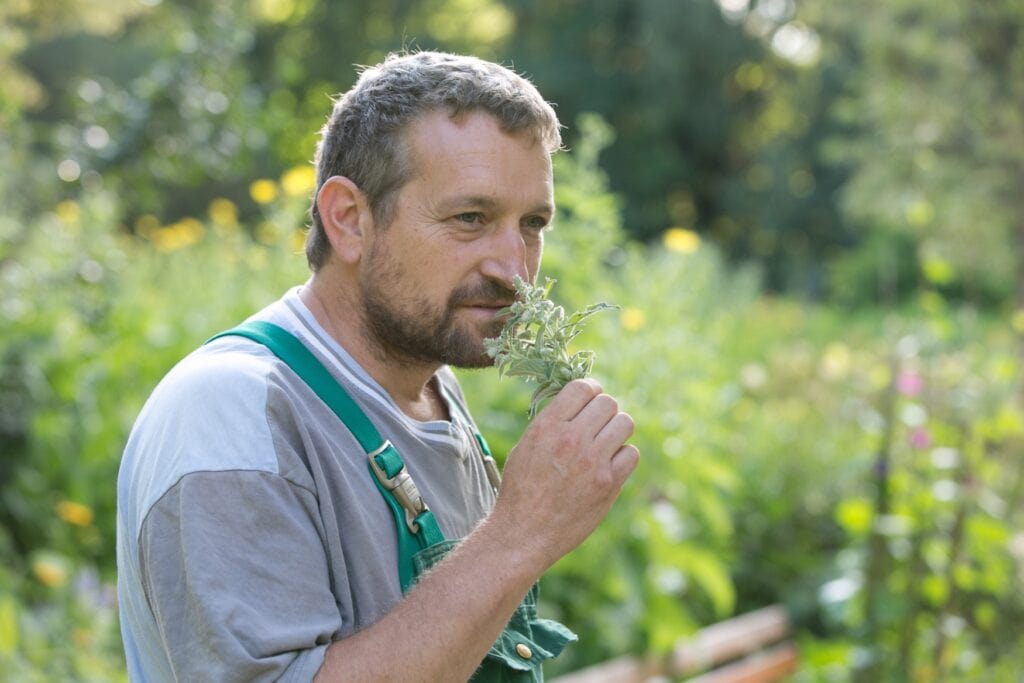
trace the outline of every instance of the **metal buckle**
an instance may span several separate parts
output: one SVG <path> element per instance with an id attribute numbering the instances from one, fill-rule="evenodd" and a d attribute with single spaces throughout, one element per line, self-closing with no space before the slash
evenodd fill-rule
<path id="1" fill-rule="evenodd" d="M 482 454 L 482 457 L 486 475 L 491 486 L 495 493 L 499 491 L 501 483 L 501 474 L 494 458 L 490 455 Z"/>
<path id="2" fill-rule="evenodd" d="M 496 462 L 485 446 L 485 442 L 480 434 L 472 430 L 468 424 L 463 424 L 463 430 L 469 437 L 471 442 L 475 444 L 476 450 L 480 455 L 488 481 L 496 495 L 500 489 L 501 481 L 501 474 Z"/>
<path id="3" fill-rule="evenodd" d="M 383 444 L 368 455 L 371 469 L 383 487 L 390 492 L 402 507 L 405 513 L 407 526 L 414 535 L 420 532 L 420 525 L 415 521 L 417 517 L 428 509 L 411 476 L 407 471 L 404 462 L 400 471 L 393 477 L 389 478 L 386 473 L 376 462 L 375 457 L 391 447 L 390 440 L 385 440 Z"/>

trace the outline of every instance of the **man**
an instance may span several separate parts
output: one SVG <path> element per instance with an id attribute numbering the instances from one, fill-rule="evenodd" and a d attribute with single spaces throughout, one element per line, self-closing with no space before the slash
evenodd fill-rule
<path id="1" fill-rule="evenodd" d="M 591 379 L 571 383 L 534 419 L 508 457 L 499 495 L 490 484 L 476 431 L 449 366 L 490 366 L 482 340 L 498 334 L 516 275 L 532 282 L 539 267 L 545 232 L 555 213 L 550 155 L 561 146 L 555 113 L 528 81 L 495 64 L 453 55 L 421 53 L 393 57 L 363 73 L 357 84 L 336 103 L 317 150 L 318 185 L 307 248 L 312 278 L 251 319 L 280 327 L 301 342 L 396 450 L 446 539 L 462 540 L 406 592 L 398 571 L 401 525 L 367 468 L 367 454 L 350 429 L 290 366 L 261 344 L 239 336 L 220 337 L 188 356 L 160 383 L 140 415 L 126 448 L 118 483 L 119 606 L 130 676 L 134 680 L 465 681 L 494 655 L 499 635 L 516 649 L 504 658 L 515 675 L 540 662 L 564 645 L 567 631 L 548 628 L 528 610 L 544 638 L 505 639 L 506 625 L 544 570 L 588 536 L 606 513 L 640 456 L 629 444 L 633 420 Z"/>

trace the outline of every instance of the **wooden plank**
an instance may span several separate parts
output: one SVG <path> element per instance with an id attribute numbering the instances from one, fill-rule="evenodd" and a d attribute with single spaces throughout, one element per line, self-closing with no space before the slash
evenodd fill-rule
<path id="1" fill-rule="evenodd" d="M 692 679 L 687 679 L 686 683 L 773 683 L 796 671 L 798 664 L 798 650 L 792 643 L 785 643 L 770 648 L 711 671 Z"/>
<path id="2" fill-rule="evenodd" d="M 662 664 L 653 660 L 643 660 L 630 656 L 623 656 L 558 677 L 553 683 L 643 683 L 662 674 L 665 668 Z"/>
<path id="3" fill-rule="evenodd" d="M 781 606 L 775 605 L 760 609 L 701 629 L 693 638 L 678 645 L 673 651 L 670 662 L 671 672 L 677 675 L 690 675 L 788 638 L 790 631 L 788 616 Z"/>
<path id="4" fill-rule="evenodd" d="M 659 678 L 688 676 L 707 671 L 704 675 L 694 679 L 692 683 L 766 683 L 795 670 L 797 663 L 797 649 L 789 643 L 765 649 L 788 638 L 790 634 L 788 616 L 782 606 L 770 606 L 702 628 L 692 637 L 681 641 L 666 658 L 658 659 L 623 656 L 567 674 L 556 679 L 553 683 L 645 683 Z M 726 663 L 745 655 L 749 657 L 731 664 Z"/>

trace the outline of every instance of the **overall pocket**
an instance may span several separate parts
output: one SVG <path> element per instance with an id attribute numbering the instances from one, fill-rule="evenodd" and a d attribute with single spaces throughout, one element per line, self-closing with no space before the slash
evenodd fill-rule
<path id="1" fill-rule="evenodd" d="M 542 667 L 544 662 L 559 655 L 569 643 L 577 640 L 577 635 L 559 622 L 538 617 L 536 607 L 540 584 L 535 583 L 517 608 L 471 680 L 481 682 L 535 683 L 544 680 Z M 458 540 L 446 540 L 419 551 L 413 558 L 416 575 L 420 575 L 436 564 L 457 544 Z"/>

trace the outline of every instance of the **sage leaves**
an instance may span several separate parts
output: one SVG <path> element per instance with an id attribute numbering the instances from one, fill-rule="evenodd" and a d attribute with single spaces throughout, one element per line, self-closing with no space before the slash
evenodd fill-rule
<path id="1" fill-rule="evenodd" d="M 529 418 L 534 417 L 543 401 L 553 396 L 570 381 L 586 377 L 591 372 L 594 356 L 593 351 L 583 350 L 569 354 L 569 343 L 581 332 L 585 319 L 600 311 L 619 307 L 611 304 L 597 303 L 567 316 L 563 308 L 554 304 L 548 297 L 555 280 L 546 277 L 544 286 L 534 286 L 516 276 L 515 285 L 517 300 L 501 312 L 509 315 L 500 336 L 484 340 L 486 353 L 494 359 L 500 376 L 518 376 L 538 384 L 529 408 Z"/>

